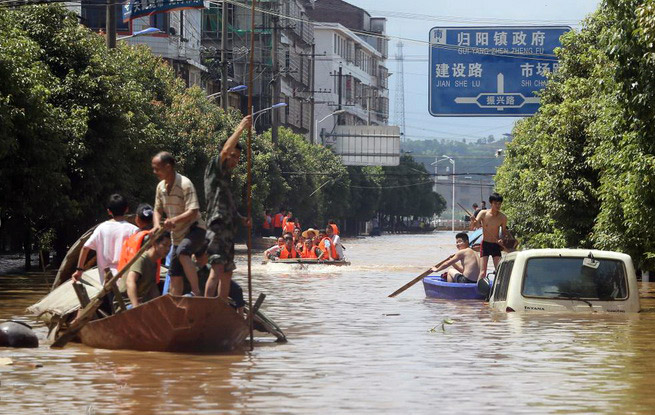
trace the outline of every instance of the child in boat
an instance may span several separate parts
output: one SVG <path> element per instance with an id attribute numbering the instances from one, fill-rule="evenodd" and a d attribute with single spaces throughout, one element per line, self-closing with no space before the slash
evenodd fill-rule
<path id="1" fill-rule="evenodd" d="M 118 272 L 118 268 L 123 242 L 133 234 L 140 230 L 137 227 L 125 220 L 125 215 L 128 209 L 128 204 L 125 198 L 119 194 L 110 195 L 107 211 L 112 218 L 99 225 L 93 232 L 91 236 L 85 243 L 79 255 L 76 270 L 71 276 L 75 281 L 79 281 L 84 271 L 85 264 L 90 251 L 96 252 L 99 281 L 103 285 L 105 278 L 105 269 L 109 268 L 114 275 Z"/>
<path id="2" fill-rule="evenodd" d="M 123 275 L 120 280 L 118 286 L 123 295 L 124 299 L 128 300 L 132 307 L 136 307 L 142 303 L 150 300 L 159 296 L 160 294 L 157 284 L 157 276 L 161 259 L 167 255 L 171 246 L 171 236 L 170 232 L 165 232 L 156 239 L 153 244 L 130 268 L 126 275 Z"/>
<path id="3" fill-rule="evenodd" d="M 456 235 L 456 245 L 458 250 L 451 259 L 444 263 L 439 269 L 433 268 L 432 271 L 437 272 L 450 267 L 452 268 L 448 270 L 447 279 L 448 282 L 461 283 L 476 283 L 480 274 L 479 259 L 477 254 L 469 246 L 469 239 L 467 234 L 462 232 Z"/>
<path id="4" fill-rule="evenodd" d="M 484 278 L 487 269 L 489 256 L 491 256 L 493 261 L 494 267 L 497 270 L 501 257 L 502 243 L 500 236 L 501 229 L 505 236 L 507 233 L 507 217 L 500 211 L 503 200 L 501 195 L 495 192 L 490 195 L 489 200 L 491 208 L 480 212 L 474 220 L 474 226 L 481 226 L 483 230 L 483 239 L 481 247 L 480 254 L 482 261 L 479 278 Z"/>

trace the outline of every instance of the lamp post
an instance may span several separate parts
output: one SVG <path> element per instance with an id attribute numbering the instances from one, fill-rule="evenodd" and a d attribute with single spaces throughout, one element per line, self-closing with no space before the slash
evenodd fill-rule
<path id="1" fill-rule="evenodd" d="M 455 232 L 455 224 L 454 220 L 455 216 L 454 211 L 455 213 L 455 160 L 447 155 L 443 155 L 441 156 L 449 160 L 453 167 L 452 176 L 452 213 L 451 217 L 452 225 L 452 232 Z"/>
<path id="2" fill-rule="evenodd" d="M 452 229 L 453 233 L 455 230 L 454 217 L 455 217 L 454 213 L 455 209 L 454 210 L 455 204 L 455 161 L 453 158 L 446 155 L 442 155 L 443 159 L 437 160 L 430 165 L 435 165 L 435 175 L 437 172 L 437 164 L 442 161 L 448 159 L 453 166 L 452 177 L 452 213 L 451 217 L 452 225 Z"/>
<path id="3" fill-rule="evenodd" d="M 257 121 L 260 115 L 267 111 L 274 109 L 288 106 L 288 104 L 283 102 L 279 103 L 277 103 L 271 106 L 257 111 L 252 113 L 253 119 L 252 127 L 254 130 Z"/>
<path id="4" fill-rule="evenodd" d="M 238 92 L 244 90 L 248 88 L 246 85 L 237 85 L 227 90 L 228 93 L 233 92 Z M 222 92 L 218 92 L 209 95 L 205 98 L 210 99 L 212 99 L 218 96 L 222 96 Z"/>
<path id="5" fill-rule="evenodd" d="M 340 109 L 329 114 L 321 119 L 316 121 L 315 124 L 315 135 L 317 143 L 318 141 L 318 136 L 319 138 L 318 132 L 319 134 L 318 128 L 318 124 L 328 118 L 335 115 L 338 115 L 345 112 L 345 110 L 341 109 Z"/>
<path id="6" fill-rule="evenodd" d="M 117 40 L 122 40 L 134 37 L 140 36 L 157 34 L 164 33 L 163 31 L 157 28 L 152 27 L 148 27 L 148 28 L 135 32 L 134 33 L 130 35 L 117 38 Z"/>

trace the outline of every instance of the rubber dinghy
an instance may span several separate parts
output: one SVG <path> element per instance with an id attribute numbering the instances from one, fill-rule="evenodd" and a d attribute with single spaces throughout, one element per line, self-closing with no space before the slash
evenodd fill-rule
<path id="1" fill-rule="evenodd" d="M 427 297 L 434 298 L 455 300 L 466 299 L 484 300 L 486 296 L 478 292 L 478 284 L 472 283 L 452 283 L 443 280 L 441 276 L 428 276 L 423 279 L 423 283 L 425 291 Z"/>

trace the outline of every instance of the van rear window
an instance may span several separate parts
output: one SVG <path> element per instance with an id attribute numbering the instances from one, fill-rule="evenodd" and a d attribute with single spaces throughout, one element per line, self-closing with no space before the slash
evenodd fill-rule
<path id="1" fill-rule="evenodd" d="M 599 259 L 560 257 L 550 258 L 532 258 L 527 261 L 522 287 L 522 295 L 526 297 L 551 298 L 566 298 L 608 301 L 626 299 L 628 295 L 625 267 L 621 261 L 606 259 Z"/>

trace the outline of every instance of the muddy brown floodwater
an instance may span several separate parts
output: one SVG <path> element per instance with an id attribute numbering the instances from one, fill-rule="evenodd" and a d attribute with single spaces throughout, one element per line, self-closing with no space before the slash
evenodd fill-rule
<path id="1" fill-rule="evenodd" d="M 386 296 L 454 250 L 453 233 L 443 232 L 429 235 L 344 239 L 351 267 L 261 265 L 259 256 L 253 262 L 253 287 L 268 295 L 262 309 L 284 329 L 290 342 L 276 345 L 270 337 L 258 336 L 255 351 L 218 355 L 199 355 L 101 350 L 70 343 L 64 350 L 51 350 L 45 343 L 46 329 L 23 311 L 48 291 L 48 285 L 40 277 L 0 276 L 0 322 L 14 317 L 34 325 L 42 343 L 38 349 L 0 349 L 0 356 L 18 362 L 43 364 L 38 369 L 26 365 L 0 366 L 0 414 L 265 414 L 274 413 L 307 414 L 401 414 L 478 413 L 485 410 L 501 413 L 650 414 L 655 412 L 655 359 L 655 289 L 641 283 L 642 313 L 631 316 L 601 315 L 530 315 L 494 313 L 482 302 L 426 300 L 421 283 L 393 299 Z M 236 278 L 245 287 L 246 257 L 240 256 Z M 449 318 L 454 324 L 441 324 Z"/>

